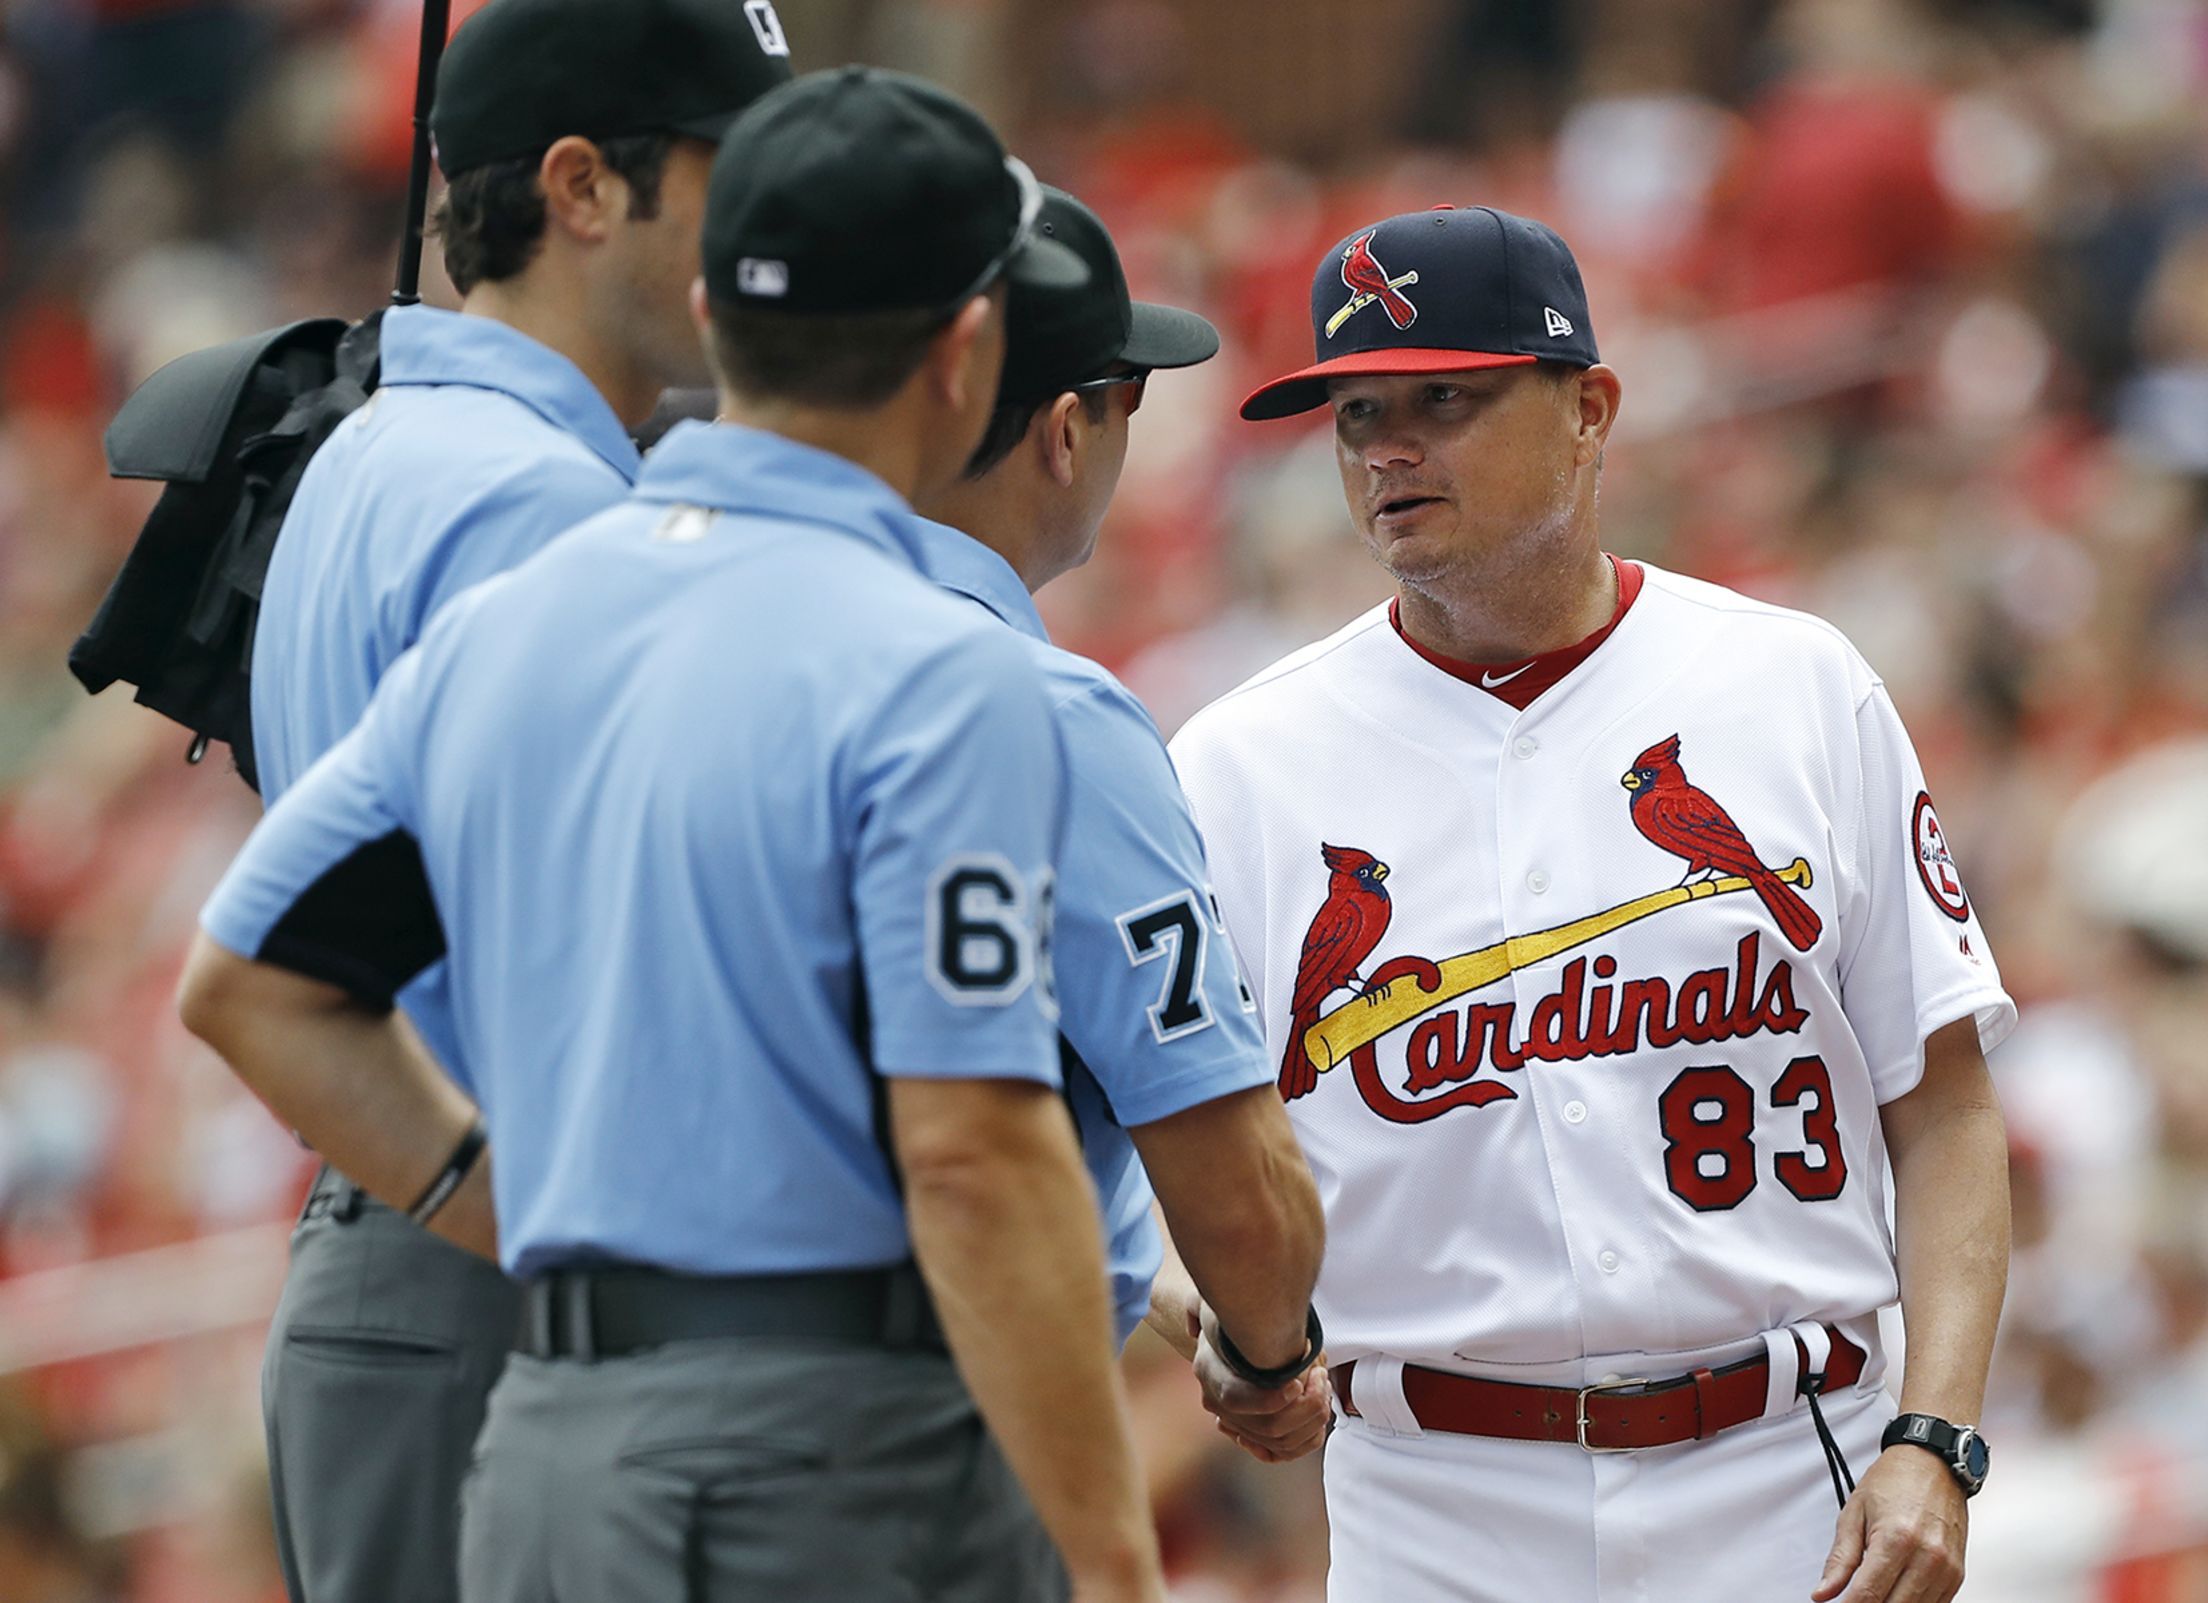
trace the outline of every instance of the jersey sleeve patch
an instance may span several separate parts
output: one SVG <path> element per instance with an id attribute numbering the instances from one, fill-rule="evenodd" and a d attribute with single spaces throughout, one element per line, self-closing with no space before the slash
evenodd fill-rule
<path id="1" fill-rule="evenodd" d="M 928 981 L 943 998 L 959 1006 L 1002 1007 L 1014 1001 L 1042 976 L 1038 992 L 1047 1012 L 1054 1012 L 1048 969 L 1048 933 L 1053 912 L 1054 886 L 1046 882 L 1031 891 L 1024 876 L 1000 853 L 972 852 L 951 855 L 931 875 L 926 893 L 925 970 Z"/>
<path id="2" fill-rule="evenodd" d="M 1161 990 L 1157 1001 L 1146 1009 L 1153 1038 L 1161 1045 L 1207 1030 L 1215 1021 L 1203 985 L 1208 946 L 1206 922 L 1193 891 L 1184 890 L 1119 915 L 1116 922 L 1130 964 L 1138 968 L 1154 963 L 1161 964 Z"/>
<path id="3" fill-rule="evenodd" d="M 1936 906 L 1952 920 L 1967 923 L 1973 912 L 1927 791 L 1918 791 L 1911 812 L 1912 845 L 1920 881 Z"/>

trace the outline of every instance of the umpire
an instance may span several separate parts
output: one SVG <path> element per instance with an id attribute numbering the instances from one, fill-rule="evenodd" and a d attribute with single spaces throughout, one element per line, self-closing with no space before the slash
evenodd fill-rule
<path id="1" fill-rule="evenodd" d="M 1203 843 L 1156 727 L 1142 704 L 1101 665 L 1053 644 L 1029 594 L 1090 558 L 1128 454 L 1132 420 L 1154 371 L 1196 366 L 1218 352 L 1217 330 L 1192 311 L 1132 300 L 1116 248 L 1102 221 L 1073 195 L 1046 186 L 1038 228 L 1083 258 L 1089 282 L 1068 288 L 1015 287 L 1009 303 L 1007 361 L 992 424 L 958 482 L 925 504 L 916 529 L 923 572 L 1016 631 L 1044 678 L 1068 764 L 1068 823 L 1058 860 L 1055 947 L 1063 973 L 1060 1028 L 1068 1096 L 1103 1210 L 1122 1335 L 1145 1317 L 1185 1356 L 1198 1357 L 1191 1316 L 1207 1303 L 1241 1380 L 1274 1395 L 1264 1417 L 1235 1417 L 1238 1440 L 1269 1457 L 1315 1447 L 1328 1417 L 1323 1372 L 1284 1392 L 1317 1362 L 1308 1302 L 1324 1243 L 1319 1198 L 1279 1097 L 1253 1003 L 1212 905 Z M 1153 1203 L 1172 1232 L 1179 1262 L 1166 1274 Z M 1214 1392 L 1220 1366 L 1204 1362 L 1199 1371 Z"/>
<path id="2" fill-rule="evenodd" d="M 898 1599 L 1159 1599 L 1157 1555 L 1117 1374 L 1098 1218 L 1061 1092 L 1047 942 L 1065 763 L 1038 677 L 1016 636 L 920 574 L 907 502 L 955 479 L 987 425 L 1002 363 L 1004 281 L 1079 283 L 1081 258 L 1031 233 L 1041 192 L 968 107 L 911 79 L 850 68 L 801 81 L 754 106 L 723 142 L 708 197 L 703 294 L 728 425 L 684 424 L 653 453 L 630 500 L 448 608 L 384 682 L 361 725 L 272 810 L 209 905 L 183 990 L 184 1015 L 275 1108 L 376 1194 L 478 1250 L 495 1247 L 526 1288 L 526 1334 L 493 1397 L 466 1500 L 463 1571 L 471 1603 L 677 1598 Z M 388 1013 L 394 991 L 441 954 L 497 1165 L 487 1183 L 475 1110 Z"/>
<path id="3" fill-rule="evenodd" d="M 356 723 L 381 677 L 452 595 L 528 556 L 557 533 L 625 496 L 639 465 L 627 434 L 664 388 L 704 373 L 687 309 L 713 141 L 750 101 L 791 76 L 772 6 L 709 0 L 493 0 L 457 32 L 440 70 L 432 123 L 449 188 L 438 219 L 447 270 L 465 298 L 459 313 L 418 306 L 387 311 L 381 326 L 381 388 L 311 461 L 270 562 L 251 667 L 256 758 L 271 804 Z M 517 1292 L 493 1267 L 441 1243 L 326 1169 L 309 1194 L 264 1362 L 264 1401 L 279 1554 L 294 1603 L 437 1603 L 456 1597 L 460 1480 L 518 1315 Z M 400 1003 L 422 1037 L 463 1087 L 471 1082 L 442 967 L 409 986 Z"/>

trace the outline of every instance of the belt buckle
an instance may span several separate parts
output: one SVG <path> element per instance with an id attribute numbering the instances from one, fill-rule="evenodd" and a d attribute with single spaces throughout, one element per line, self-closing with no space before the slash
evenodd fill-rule
<path id="1" fill-rule="evenodd" d="M 1649 1387 L 1653 1383 L 1648 1377 L 1628 1377 L 1584 1386 L 1578 1389 L 1576 1403 L 1576 1439 L 1578 1447 L 1590 1454 L 1606 1454 L 1630 1452 L 1639 1450 L 1632 1446 L 1603 1447 L 1591 1443 L 1588 1438 L 1590 1423 L 1588 1412 L 1588 1400 L 1595 1395 Z"/>

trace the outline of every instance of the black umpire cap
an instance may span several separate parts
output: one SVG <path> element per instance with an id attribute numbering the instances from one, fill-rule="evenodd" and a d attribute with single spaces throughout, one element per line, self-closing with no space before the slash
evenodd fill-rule
<path id="1" fill-rule="evenodd" d="M 940 88 L 901 74 L 856 66 L 808 75 L 763 98 L 737 119 L 723 140 L 710 179 L 703 239 L 704 277 L 712 299 L 727 306 L 800 315 L 856 315 L 941 308 L 947 315 L 1003 278 L 1014 286 L 1075 288 L 1089 279 L 1080 256 L 1035 230 L 1043 202 L 1041 187 L 972 108 Z"/>
<path id="2" fill-rule="evenodd" d="M 1214 357 L 1221 345 L 1217 329 L 1194 312 L 1131 299 L 1119 255 L 1101 219 L 1070 193 L 1045 185 L 1037 232 L 1070 248 L 1088 268 L 1088 282 L 1068 288 L 1015 283 L 1008 303 L 1007 350 L 1000 397 L 1004 403 L 1038 402 L 1063 392 L 1072 385 L 1104 376 L 1116 363 L 1141 371 L 1192 366 Z"/>
<path id="3" fill-rule="evenodd" d="M 430 123 L 438 159 L 448 178 L 478 166 L 540 152 L 564 136 L 596 139 L 668 130 L 716 142 L 748 105 L 793 78 L 788 45 L 772 0 L 493 0 L 456 31 L 440 64 Z"/>

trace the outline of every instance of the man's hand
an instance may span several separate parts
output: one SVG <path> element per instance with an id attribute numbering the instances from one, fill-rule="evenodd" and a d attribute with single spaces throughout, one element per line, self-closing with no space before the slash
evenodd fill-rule
<path id="1" fill-rule="evenodd" d="M 1332 1396 L 1323 1359 L 1285 1386 L 1271 1390 L 1255 1387 L 1234 1372 L 1219 1355 L 1217 1344 L 1218 1319 L 1207 1306 L 1189 1314 L 1189 1336 L 1198 1342 L 1194 1364 L 1205 1408 L 1216 1416 L 1220 1431 L 1262 1463 L 1284 1463 L 1303 1456 L 1323 1443 L 1331 1417 Z"/>
<path id="2" fill-rule="evenodd" d="M 1937 1029 L 1924 1043 L 1925 1075 L 1915 1089 L 1881 1108 L 1880 1116 L 1895 1179 L 1894 1206 L 1901 1305 L 1910 1341 L 1899 1407 L 1951 1420 L 1974 1421 L 1982 1417 L 1986 1374 L 2006 1278 L 2010 1224 L 2005 1131 L 1974 1021 L 1967 1016 Z M 1882 1453 L 1840 1515 L 1836 1540 L 1812 1603 L 1946 1603 L 1961 1585 L 1967 1517 L 1961 1488 L 1941 1459 L 1917 1447 L 1900 1443 Z"/>
<path id="3" fill-rule="evenodd" d="M 1963 1581 L 1967 1507 L 1962 1489 L 1946 1465 L 1929 1452 L 1906 1444 L 1884 1450 L 1839 1515 L 1836 1539 L 1819 1582 L 1810 1597 L 1816 1603 L 1948 1603 Z"/>

